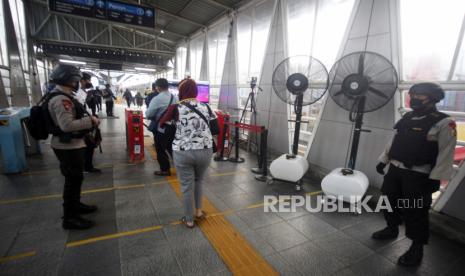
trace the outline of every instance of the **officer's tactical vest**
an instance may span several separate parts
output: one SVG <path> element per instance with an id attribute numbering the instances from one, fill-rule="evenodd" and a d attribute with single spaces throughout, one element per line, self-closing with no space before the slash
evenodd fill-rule
<path id="1" fill-rule="evenodd" d="M 388 154 L 389 159 L 399 161 L 403 163 L 405 167 L 410 168 L 413 166 L 419 166 L 429 164 L 434 168 L 438 152 L 438 141 L 428 141 L 427 138 L 428 133 L 432 127 L 440 121 L 449 116 L 446 114 L 436 111 L 434 112 L 424 115 L 423 118 L 410 112 L 405 114 L 403 117 L 394 127 L 397 131 Z M 416 119 L 411 119 L 416 116 Z"/>
<path id="2" fill-rule="evenodd" d="M 84 137 L 88 133 L 89 133 L 91 129 L 85 130 L 76 131 L 69 133 L 63 132 L 58 125 L 55 124 L 52 119 L 48 110 L 48 102 L 54 97 L 60 95 L 66 96 L 73 104 L 74 110 L 75 108 L 76 119 L 82 119 L 86 113 L 85 107 L 75 99 L 71 96 L 63 92 L 59 91 L 52 91 L 48 99 L 47 98 L 46 110 L 48 114 L 49 118 L 48 123 L 49 123 L 48 128 L 51 135 L 63 137 L 66 139 L 75 138 L 79 139 Z"/>

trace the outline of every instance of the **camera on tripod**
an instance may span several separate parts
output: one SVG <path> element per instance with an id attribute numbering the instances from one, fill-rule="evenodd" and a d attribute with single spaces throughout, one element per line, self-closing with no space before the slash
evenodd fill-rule
<path id="1" fill-rule="evenodd" d="M 251 77 L 250 86 L 253 90 L 256 86 L 257 82 L 257 77 Z"/>

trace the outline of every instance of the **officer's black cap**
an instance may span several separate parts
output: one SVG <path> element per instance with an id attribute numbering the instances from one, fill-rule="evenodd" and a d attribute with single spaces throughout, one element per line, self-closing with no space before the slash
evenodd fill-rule
<path id="1" fill-rule="evenodd" d="M 80 79 L 85 80 L 91 80 L 91 75 L 89 73 L 83 72 L 82 73 L 82 78 Z"/>
<path id="2" fill-rule="evenodd" d="M 438 102 L 442 100 L 445 96 L 445 92 L 444 91 L 438 84 L 429 82 L 425 82 L 423 83 L 419 83 L 414 85 L 410 87 L 409 92 L 411 94 L 425 95 L 433 101 L 437 103 Z"/>
<path id="3" fill-rule="evenodd" d="M 157 87 L 159 87 L 163 89 L 167 89 L 168 87 L 168 83 L 167 79 L 163 78 L 160 78 L 156 80 L 154 84 Z"/>

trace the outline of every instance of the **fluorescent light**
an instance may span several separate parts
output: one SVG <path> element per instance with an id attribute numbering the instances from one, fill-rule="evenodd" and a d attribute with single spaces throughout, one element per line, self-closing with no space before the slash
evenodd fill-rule
<path id="1" fill-rule="evenodd" d="M 147 68 L 136 67 L 133 69 L 141 71 L 155 72 L 156 71 L 155 69 Z"/>
<path id="2" fill-rule="evenodd" d="M 87 63 L 85 62 L 71 60 L 59 59 L 60 62 L 64 63 L 77 64 L 84 65 Z"/>

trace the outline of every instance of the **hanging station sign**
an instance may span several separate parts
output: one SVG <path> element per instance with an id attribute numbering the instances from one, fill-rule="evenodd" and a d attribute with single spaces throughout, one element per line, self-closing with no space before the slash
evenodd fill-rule
<path id="1" fill-rule="evenodd" d="M 153 28 L 155 27 L 155 12 L 153 8 L 111 0 L 49 0 L 49 8 L 51 11 L 73 15 L 112 21 L 127 24 Z"/>

